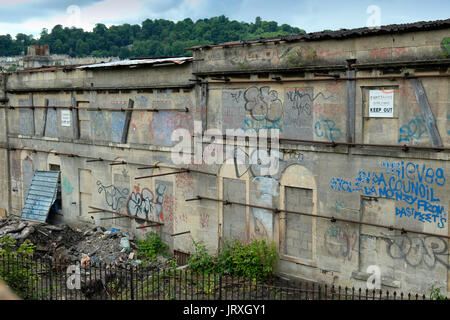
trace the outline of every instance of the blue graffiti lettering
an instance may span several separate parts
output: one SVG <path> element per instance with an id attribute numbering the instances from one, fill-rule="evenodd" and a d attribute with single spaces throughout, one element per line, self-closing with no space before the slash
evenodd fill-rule
<path id="1" fill-rule="evenodd" d="M 445 185 L 446 179 L 442 168 L 435 169 L 423 164 L 418 164 L 410 162 L 406 163 L 402 161 L 393 163 L 389 162 L 382 162 L 381 166 L 384 170 L 381 172 L 373 172 L 364 170 L 359 170 L 356 178 L 352 180 L 336 177 L 330 178 L 330 188 L 334 191 L 338 192 L 351 193 L 357 192 L 366 196 L 389 198 L 404 202 L 415 209 L 418 213 L 409 215 L 407 210 L 404 214 L 400 212 L 397 216 L 415 216 L 415 219 L 422 222 L 434 222 L 438 221 L 438 227 L 442 228 L 447 220 L 443 217 L 447 215 L 444 205 L 440 204 L 440 199 L 436 194 L 436 188 Z"/>
<path id="2" fill-rule="evenodd" d="M 446 218 L 438 214 L 427 213 L 423 213 L 419 211 L 414 208 L 408 207 L 404 208 L 395 208 L 395 215 L 401 218 L 404 217 L 411 218 L 418 221 L 423 222 L 433 223 L 437 223 L 438 228 L 444 228 L 445 224 L 445 222 L 448 222 Z"/>
<path id="3" fill-rule="evenodd" d="M 398 142 L 410 142 L 414 140 L 419 140 L 426 131 L 426 127 L 423 120 L 421 116 L 417 116 L 413 119 L 406 125 L 401 126 L 399 130 L 399 137 Z"/>
<path id="4" fill-rule="evenodd" d="M 332 140 L 334 141 L 340 139 L 342 135 L 342 131 L 338 128 L 336 128 L 336 124 L 334 120 L 320 120 L 322 121 L 317 121 L 314 126 L 314 131 L 317 137 L 321 138 L 322 137 L 326 138 L 328 140 Z"/>
<path id="5" fill-rule="evenodd" d="M 259 130 L 266 129 L 278 129 L 282 132 L 282 127 L 280 121 L 280 120 L 271 121 L 266 119 L 263 119 L 258 121 L 254 119 L 244 119 L 244 124 L 242 128 L 244 130 L 249 130 L 254 129 L 258 134 Z"/>
<path id="6" fill-rule="evenodd" d="M 382 167 L 386 168 L 386 174 L 392 175 L 402 179 L 407 179 L 413 181 L 424 182 L 430 185 L 434 183 L 439 186 L 443 186 L 445 184 L 446 180 L 443 169 L 439 168 L 435 170 L 432 167 L 428 167 L 424 164 L 421 165 L 410 162 L 406 163 L 403 161 L 399 162 L 392 163 L 388 162 L 382 162 L 381 165 Z"/>

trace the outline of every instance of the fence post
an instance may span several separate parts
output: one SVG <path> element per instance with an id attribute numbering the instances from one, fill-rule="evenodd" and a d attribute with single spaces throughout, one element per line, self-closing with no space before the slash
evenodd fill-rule
<path id="1" fill-rule="evenodd" d="M 134 267 L 130 266 L 130 282 L 131 296 L 131 300 L 134 300 L 134 294 L 133 279 L 133 268 Z"/>
<path id="2" fill-rule="evenodd" d="M 49 282 L 50 296 L 50 300 L 53 300 L 52 283 L 52 266 L 50 262 L 48 262 L 49 278 Z"/>
<path id="3" fill-rule="evenodd" d="M 219 300 L 222 300 L 222 275 L 223 274 L 219 273 Z"/>

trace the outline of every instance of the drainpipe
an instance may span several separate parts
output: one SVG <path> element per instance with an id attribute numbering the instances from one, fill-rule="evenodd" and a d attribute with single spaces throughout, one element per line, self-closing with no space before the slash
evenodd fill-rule
<path id="1" fill-rule="evenodd" d="M 355 143 L 355 127 L 356 105 L 356 80 L 355 82 L 356 73 L 352 65 L 356 63 L 356 59 L 347 59 L 347 68 L 346 75 L 347 79 L 353 79 L 351 80 L 346 80 L 346 99 L 347 117 L 347 121 L 346 128 L 347 126 L 346 141 L 349 143 Z"/>
<path id="2" fill-rule="evenodd" d="M 9 136 L 8 113 L 8 108 L 7 87 L 8 73 L 3 73 L 2 75 L 3 93 L 2 100 L 5 101 L 5 105 L 4 112 L 5 116 L 4 118 L 5 124 L 6 146 L 7 146 L 6 153 L 7 160 L 6 163 L 7 177 L 8 181 L 7 185 L 8 199 L 8 209 L 7 214 L 8 216 L 12 214 L 12 205 L 11 200 L 12 202 L 11 187 L 11 165 L 9 145 Z"/>

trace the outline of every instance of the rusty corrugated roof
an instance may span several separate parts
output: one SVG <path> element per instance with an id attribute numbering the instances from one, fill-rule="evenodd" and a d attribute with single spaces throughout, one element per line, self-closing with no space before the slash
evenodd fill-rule
<path id="1" fill-rule="evenodd" d="M 405 24 L 394 24 L 372 28 L 367 27 L 351 29 L 344 29 L 333 31 L 312 32 L 312 33 L 290 35 L 271 38 L 267 38 L 255 40 L 241 40 L 209 45 L 195 46 L 189 48 L 185 48 L 185 50 L 197 50 L 201 48 L 224 47 L 249 44 L 285 41 L 289 42 L 296 41 L 312 41 L 332 39 L 339 39 L 370 36 L 388 34 L 394 34 L 408 32 L 434 30 L 448 28 L 450 28 L 450 19 L 445 19 L 447 20 L 424 21 Z"/>
<path id="2" fill-rule="evenodd" d="M 166 58 L 156 58 L 134 59 L 129 59 L 117 61 L 109 62 L 81 64 L 77 64 L 56 66 L 48 66 L 30 69 L 20 70 L 12 72 L 10 73 L 23 73 L 46 72 L 50 72 L 60 70 L 64 70 L 68 71 L 76 69 L 101 68 L 107 68 L 124 66 L 128 66 L 150 64 L 148 65 L 157 64 L 163 64 L 167 63 L 174 64 L 181 64 L 192 61 L 194 57 L 170 57 Z"/>
<path id="3" fill-rule="evenodd" d="M 72 64 L 74 65 L 69 65 L 51 66 L 47 66 L 29 69 L 19 70 L 11 72 L 9 73 L 25 73 L 44 72 L 60 70 L 74 70 L 76 67 L 85 65 L 87 64 Z"/>
<path id="4" fill-rule="evenodd" d="M 93 64 L 85 65 L 77 67 L 77 69 L 103 68 L 117 67 L 124 66 L 144 65 L 163 64 L 182 64 L 193 60 L 193 57 L 174 57 L 172 58 L 159 58 L 137 59 L 129 60 L 129 59 L 117 61 L 102 63 Z"/>

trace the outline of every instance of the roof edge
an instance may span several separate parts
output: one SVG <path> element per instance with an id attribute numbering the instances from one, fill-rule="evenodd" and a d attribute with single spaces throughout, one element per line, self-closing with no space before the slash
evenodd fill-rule
<path id="1" fill-rule="evenodd" d="M 422 21 L 404 24 L 392 24 L 373 28 L 367 27 L 348 29 L 343 29 L 332 31 L 326 31 L 314 32 L 303 34 L 296 34 L 271 38 L 263 38 L 255 40 L 240 40 L 216 44 L 197 46 L 186 48 L 184 50 L 192 50 L 207 49 L 215 47 L 225 47 L 241 45 L 249 45 L 259 43 L 277 42 L 284 41 L 288 42 L 301 41 L 311 41 L 335 39 L 343 39 L 359 37 L 364 37 L 387 34 L 396 34 L 420 31 L 438 30 L 441 29 L 450 28 L 450 19 L 444 20 Z"/>

